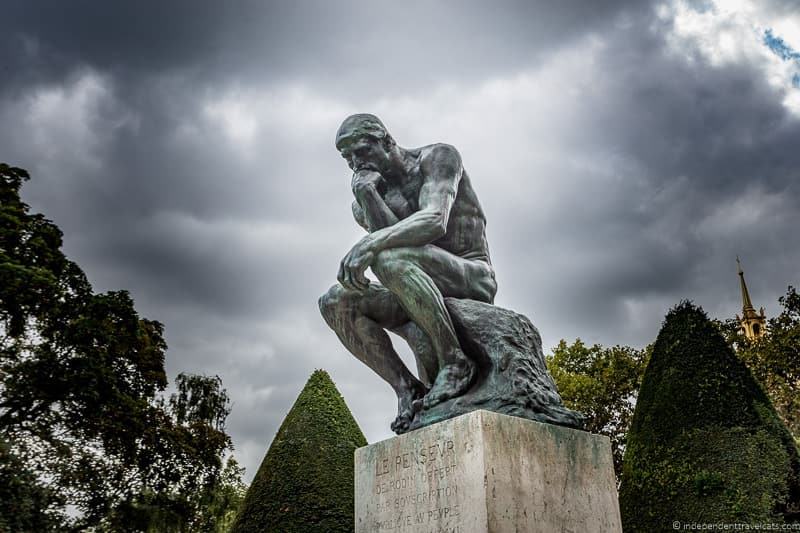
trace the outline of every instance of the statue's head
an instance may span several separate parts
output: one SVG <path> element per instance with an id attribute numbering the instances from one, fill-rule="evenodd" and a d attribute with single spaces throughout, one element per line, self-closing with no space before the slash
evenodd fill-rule
<path id="1" fill-rule="evenodd" d="M 379 118 L 371 114 L 362 113 L 349 116 L 343 121 L 336 134 L 336 147 L 354 171 L 363 170 L 385 171 L 390 163 L 391 152 L 395 145 L 394 141 Z"/>

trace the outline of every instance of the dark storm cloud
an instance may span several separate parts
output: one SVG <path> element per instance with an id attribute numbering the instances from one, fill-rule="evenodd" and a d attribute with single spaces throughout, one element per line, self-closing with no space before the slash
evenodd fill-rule
<path id="1" fill-rule="evenodd" d="M 293 188 L 297 167 L 287 155 L 295 150 L 280 138 L 260 138 L 265 177 L 253 190 L 252 170 L 231 151 L 218 131 L 203 129 L 198 138 L 180 139 L 180 132 L 202 120 L 203 104 L 215 87 L 226 87 L 235 78 L 320 77 L 327 83 L 334 70 L 347 72 L 347 85 L 364 74 L 371 78 L 372 91 L 401 85 L 425 87 L 416 75 L 428 80 L 457 77 L 474 68 L 483 74 L 528 64 L 547 48 L 560 46 L 588 25 L 600 23 L 618 7 L 614 1 L 597 5 L 589 18 L 579 7 L 542 11 L 526 2 L 501 10 L 479 5 L 421 3 L 403 8 L 357 4 L 357 9 L 325 2 L 282 4 L 194 2 L 104 5 L 88 2 L 43 4 L 32 10 L 28 4 L 12 3 L 8 15 L 13 46 L 3 49 L 16 54 L 20 79 L 30 81 L 30 70 L 39 84 L 52 77 L 57 82 L 76 77 L 74 71 L 51 67 L 54 63 L 101 72 L 113 97 L 91 110 L 91 128 L 101 136 L 103 169 L 78 169 L 72 177 L 69 163 L 60 165 L 58 177 L 37 193 L 60 200 L 47 212 L 69 230 L 84 235 L 82 255 L 114 271 L 148 273 L 142 278 L 160 287 L 159 294 L 195 298 L 227 309 L 241 304 L 242 297 L 252 293 L 253 276 L 236 275 L 236 271 L 253 263 L 240 264 L 225 246 L 210 247 L 201 235 L 179 235 L 144 223 L 160 213 L 181 213 L 197 219 L 252 218 L 283 221 L 303 202 L 321 203 L 312 184 L 306 184 L 302 198 Z M 277 257 L 260 272 L 273 280 L 285 266 Z M 428 57 L 439 46 L 447 58 Z M 415 75 L 407 78 L 402 72 L 409 67 Z M 75 207 L 80 205 L 91 206 L 91 213 Z M 387 57 L 397 66 L 385 67 Z M 13 75 L 5 81 L 13 86 Z M 221 279 L 231 283 L 211 283 Z"/>
<path id="2" fill-rule="evenodd" d="M 557 227 L 558 242 L 548 241 L 554 228 L 531 224 L 529 240 L 538 244 L 534 253 L 562 266 L 560 284 L 528 282 L 535 315 L 570 317 L 582 326 L 571 333 L 595 340 L 643 344 L 653 335 L 666 308 L 682 298 L 692 298 L 720 316 L 730 316 L 737 308 L 734 256 L 738 253 L 750 259 L 752 284 L 776 313 L 775 300 L 798 275 L 786 262 L 787 255 L 797 258 L 795 229 L 800 219 L 796 205 L 800 205 L 800 153 L 793 148 L 800 137 L 800 119 L 785 108 L 756 65 L 715 66 L 701 57 L 690 63 L 668 51 L 663 39 L 668 29 L 654 20 L 641 20 L 637 24 L 610 36 L 598 61 L 610 76 L 598 81 L 598 90 L 585 93 L 575 112 L 582 116 L 581 127 L 562 139 L 578 155 L 602 167 L 604 160 L 618 160 L 613 169 L 616 177 L 610 181 L 590 166 L 575 178 L 575 188 L 563 187 L 569 195 L 555 204 L 566 210 L 550 221 Z M 636 300 L 654 302 L 648 311 L 651 327 L 643 330 L 630 322 L 642 308 L 626 306 Z M 751 224 L 740 224 L 736 220 L 750 217 Z M 520 250 L 514 262 L 527 255 Z"/>
<path id="3" fill-rule="evenodd" d="M 59 79 L 75 65 L 88 65 L 134 82 L 155 72 L 176 71 L 201 83 L 237 79 L 325 79 L 331 90 L 352 91 L 352 80 L 360 81 L 362 91 L 409 89 L 423 90 L 431 84 L 455 76 L 481 76 L 529 65 L 537 56 L 602 23 L 628 1 L 616 0 L 593 2 L 590 9 L 578 2 L 560 3 L 513 1 L 493 4 L 477 1 L 428 2 L 419 0 L 405 3 L 308 0 L 301 2 L 226 2 L 200 1 L 100 3 L 86 0 L 73 2 L 43 2 L 35 5 L 14 0 L 4 8 L 4 19 L 10 31 L 4 32 L 1 61 L 10 74 L 2 85 L 14 85 L 15 79 L 32 80 Z"/>
<path id="4" fill-rule="evenodd" d="M 166 322 L 169 374 L 186 371 L 220 374 L 235 403 L 229 427 L 250 474 L 309 373 L 316 367 L 329 369 L 370 440 L 387 436 L 393 400 L 391 391 L 345 352 L 317 314 L 316 298 L 334 282 L 338 262 L 360 233 L 349 214 L 349 174 L 331 141 L 339 121 L 351 111 L 378 111 L 403 146 L 445 141 L 458 146 L 489 218 L 489 238 L 500 284 L 498 302 L 530 315 L 548 344 L 580 336 L 589 342 L 643 344 L 651 341 L 668 306 L 691 297 L 715 316 L 731 316 L 739 305 L 734 255 L 741 254 L 756 305 L 769 305 L 797 278 L 798 175 L 800 124 L 755 60 L 713 63 L 692 43 L 673 51 L 674 21 L 641 2 L 446 2 L 234 2 L 166 2 L 160 3 L 10 2 L 3 13 L 6 30 L 0 38 L 0 120 L 15 127 L 0 130 L 4 159 L 33 171 L 22 195 L 64 229 L 66 250 L 87 272 L 98 290 L 130 288 L 143 315 Z M 791 13 L 781 1 L 767 6 L 773 13 Z"/>

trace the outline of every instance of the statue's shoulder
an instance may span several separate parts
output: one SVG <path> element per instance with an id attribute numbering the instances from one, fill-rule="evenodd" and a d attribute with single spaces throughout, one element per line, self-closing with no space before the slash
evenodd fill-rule
<path id="1" fill-rule="evenodd" d="M 453 145 L 445 143 L 434 143 L 415 149 L 415 150 L 420 152 L 423 158 L 432 156 L 433 155 L 459 155 L 458 150 Z"/>
<path id="2" fill-rule="evenodd" d="M 417 149 L 420 153 L 420 167 L 424 169 L 434 166 L 444 165 L 459 168 L 461 167 L 461 157 L 457 149 L 452 145 L 444 143 L 434 143 Z"/>

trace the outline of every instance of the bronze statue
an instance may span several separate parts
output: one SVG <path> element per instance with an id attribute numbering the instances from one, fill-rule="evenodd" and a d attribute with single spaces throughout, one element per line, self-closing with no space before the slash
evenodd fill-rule
<path id="1" fill-rule="evenodd" d="M 369 233 L 354 245 L 341 261 L 337 281 L 319 301 L 322 314 L 346 348 L 392 386 L 398 396 L 398 415 L 390 427 L 399 433 L 447 417 L 440 414 L 426 421 L 420 415 L 464 394 L 473 386 L 481 366 L 462 346 L 447 304 L 449 300 L 470 300 L 492 305 L 497 288 L 485 233 L 486 219 L 457 150 L 448 144 L 434 144 L 412 149 L 399 146 L 378 118 L 369 114 L 355 114 L 344 120 L 336 135 L 336 146 L 353 171 L 352 188 L 355 198 L 352 207 L 354 218 Z M 410 372 L 394 349 L 386 330 L 397 333 L 409 343 L 417 361 L 419 379 Z M 370 283 L 364 273 L 369 267 L 381 283 Z"/>

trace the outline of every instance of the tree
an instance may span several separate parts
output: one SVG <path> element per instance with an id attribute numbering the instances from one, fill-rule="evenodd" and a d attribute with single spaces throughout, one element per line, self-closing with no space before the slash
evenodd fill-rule
<path id="1" fill-rule="evenodd" d="M 615 473 L 619 481 L 621 472 L 627 432 L 630 424 L 639 387 L 648 360 L 651 347 L 641 350 L 619 345 L 611 348 L 605 348 L 598 344 L 588 347 L 579 339 L 569 346 L 563 338 L 550 356 L 546 358 L 548 369 L 556 383 L 558 391 L 567 407 L 582 412 L 586 417 L 585 430 L 608 436 L 611 441 Z"/>
<path id="2" fill-rule="evenodd" d="M 0 507 L 0 523 L 16 520 L 13 509 L 25 509 L 31 521 L 19 526 L 19 531 L 75 530 L 142 531 L 158 520 L 174 529 L 193 527 L 219 479 L 222 453 L 232 445 L 223 427 L 230 403 L 218 377 L 179 375 L 176 381 L 178 392 L 166 401 L 161 395 L 167 384 L 164 366 L 165 345 L 162 324 L 139 316 L 127 291 L 95 294 L 82 270 L 62 254 L 62 232 L 41 214 L 32 214 L 18 193 L 29 176 L 26 171 L 0 163 L 0 445 L 0 472 L 13 474 L 23 490 L 10 492 Z M 78 511 L 66 514 L 67 505 Z"/>
<path id="3" fill-rule="evenodd" d="M 768 320 L 765 334 L 758 339 L 750 340 L 745 337 L 736 320 L 731 319 L 719 324 L 730 344 L 735 347 L 737 355 L 743 360 L 766 390 L 774 406 L 781 418 L 793 434 L 795 439 L 800 443 L 800 297 L 793 286 L 789 286 L 786 295 L 779 297 L 779 303 L 783 308 L 780 314 Z"/>
<path id="4" fill-rule="evenodd" d="M 330 533 L 350 533 L 354 527 L 354 449 L 368 444 L 339 392 L 325 371 L 318 370 L 313 373 L 280 427 L 249 489 L 232 531 L 236 533 L 260 533 L 266 531 L 279 531 L 283 533 L 304 533 L 312 531 L 324 531 Z"/>
<path id="5" fill-rule="evenodd" d="M 6 442 L 0 439 L 0 532 L 25 531 L 52 531 L 58 527 L 58 517 L 42 511 L 59 498 L 50 489 L 42 485 L 25 467 Z"/>
<path id="6" fill-rule="evenodd" d="M 148 432 L 142 443 L 141 455 L 151 462 L 139 463 L 148 467 L 149 481 L 136 487 L 130 498 L 111 511 L 101 524 L 104 531 L 145 531 L 155 533 L 193 531 L 214 532 L 219 530 L 230 508 L 220 508 L 219 504 L 232 503 L 218 500 L 231 482 L 232 475 L 240 484 L 241 468 L 229 461 L 227 471 L 222 470 L 222 454 L 230 447 L 230 439 L 224 431 L 224 425 L 229 409 L 229 399 L 219 377 L 179 374 L 175 381 L 177 390 L 166 403 L 161 397 L 154 400 L 158 425 Z"/>
<path id="7" fill-rule="evenodd" d="M 704 523 L 778 523 L 800 519 L 800 456 L 791 435 L 781 422 L 762 388 L 701 309 L 685 301 L 668 313 L 656 341 L 642 383 L 627 443 L 620 494 L 620 507 L 625 530 L 633 532 L 669 530 L 673 521 Z"/>
<path id="8" fill-rule="evenodd" d="M 232 530 L 233 524 L 244 500 L 248 488 L 242 481 L 243 470 L 231 455 L 227 461 L 222 473 L 220 482 L 213 492 L 212 499 L 206 509 L 209 516 L 213 521 L 214 533 L 227 533 Z"/>

